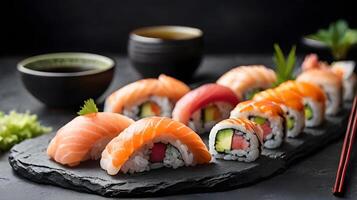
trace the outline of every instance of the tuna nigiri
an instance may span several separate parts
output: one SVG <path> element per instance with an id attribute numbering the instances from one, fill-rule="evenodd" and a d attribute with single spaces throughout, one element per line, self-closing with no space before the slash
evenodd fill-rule
<path id="1" fill-rule="evenodd" d="M 191 91 L 182 97 L 177 103 L 173 111 L 173 119 L 181 122 L 190 127 L 194 130 L 199 133 L 207 132 L 218 122 L 229 117 L 230 112 L 238 102 L 238 99 L 232 90 L 227 87 L 215 84 L 206 84 L 196 89 Z"/>
<path id="2" fill-rule="evenodd" d="M 260 101 L 256 101 L 248 100 L 250 101 L 245 101 L 238 104 L 231 113 L 230 117 L 235 119 L 240 118 L 245 118 L 250 120 L 256 123 L 262 128 L 263 132 L 263 143 L 264 147 L 271 149 L 278 148 L 282 143 L 284 139 L 286 127 L 285 122 L 285 117 L 284 112 L 279 105 L 273 102 L 265 100 Z"/>
<path id="3" fill-rule="evenodd" d="M 103 113 L 92 113 L 77 117 L 58 130 L 55 137 L 51 141 L 47 149 L 48 156 L 60 164 L 72 166 L 78 165 L 81 162 L 90 159 L 96 159 L 100 158 L 101 153 L 108 142 L 119 134 L 123 130 L 133 123 L 133 120 L 119 114 L 113 113 Z"/>
<path id="4" fill-rule="evenodd" d="M 217 80 L 217 84 L 225 86 L 231 88 L 239 98 L 243 100 L 248 100 L 252 98 L 254 94 L 258 92 L 271 87 L 276 81 L 276 75 L 274 71 L 264 66 L 258 65 L 256 66 L 243 66 L 237 67 L 227 72 L 223 75 Z"/>
<path id="5" fill-rule="evenodd" d="M 104 111 L 109 112 L 114 112 L 123 114 L 135 120 L 151 116 L 162 116 L 171 117 L 172 110 L 176 102 L 185 94 L 190 91 L 189 87 L 184 83 L 178 80 L 168 76 L 164 75 L 160 75 L 158 79 L 145 79 L 134 82 L 125 86 L 113 93 L 106 99 Z"/>
<path id="6" fill-rule="evenodd" d="M 130 126 L 108 144 L 102 154 L 101 163 L 101 167 L 109 173 L 107 174 L 114 175 L 120 171 L 124 173 L 130 173 L 141 172 L 165 166 L 168 167 L 175 168 L 183 166 L 192 166 L 198 164 L 206 164 L 210 162 L 211 156 L 201 138 L 193 130 L 181 123 L 165 117 L 150 117 L 139 120 Z"/>

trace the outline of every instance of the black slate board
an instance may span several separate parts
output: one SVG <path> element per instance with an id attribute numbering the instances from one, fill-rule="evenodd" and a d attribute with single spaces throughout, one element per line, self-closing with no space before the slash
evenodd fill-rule
<path id="1" fill-rule="evenodd" d="M 330 142 L 335 140 L 344 134 L 346 127 L 350 105 L 345 105 L 345 107 L 339 115 L 335 117 L 329 117 L 321 127 L 310 129 L 305 129 L 304 134 L 300 137 L 296 139 L 288 139 L 284 145 L 279 149 L 275 150 L 263 150 L 262 155 L 257 161 L 250 163 L 245 163 L 219 160 L 207 166 L 185 167 L 174 170 L 173 169 L 163 168 L 148 172 L 130 175 L 120 174 L 116 176 L 109 176 L 100 167 L 98 161 L 88 161 L 75 168 L 68 168 L 60 165 L 48 159 L 46 152 L 47 145 L 54 134 L 47 135 L 34 139 L 28 140 L 12 148 L 10 153 L 9 160 L 10 164 L 15 172 L 35 182 L 52 184 L 71 189 L 86 192 L 99 194 L 105 196 L 115 197 L 132 196 L 158 196 L 181 193 L 208 192 L 227 190 L 244 186 L 249 185 L 283 171 L 293 162 L 300 158 L 320 149 Z M 207 142 L 207 138 L 203 139 Z"/>

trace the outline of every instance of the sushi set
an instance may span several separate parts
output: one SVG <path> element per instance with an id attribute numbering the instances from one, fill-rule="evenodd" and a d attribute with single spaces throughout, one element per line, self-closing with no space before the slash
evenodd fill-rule
<path id="1" fill-rule="evenodd" d="M 302 65 L 302 71 L 295 80 L 285 80 L 277 83 L 279 77 L 273 70 L 263 66 L 239 66 L 225 73 L 214 83 L 205 84 L 191 90 L 188 85 L 170 76 L 161 75 L 157 78 L 144 79 L 129 84 L 108 95 L 104 105 L 104 112 L 99 112 L 93 100 L 88 100 L 74 119 L 66 124 L 55 133 L 26 141 L 12 148 L 9 158 L 10 164 L 17 173 L 33 181 L 61 186 L 67 188 L 111 197 L 165 195 L 179 193 L 206 192 L 221 191 L 248 185 L 283 171 L 297 159 L 308 155 L 340 137 L 344 133 L 351 104 L 350 101 L 355 95 L 357 80 L 353 62 L 336 62 L 330 65 L 318 60 L 317 55 L 308 55 Z"/>

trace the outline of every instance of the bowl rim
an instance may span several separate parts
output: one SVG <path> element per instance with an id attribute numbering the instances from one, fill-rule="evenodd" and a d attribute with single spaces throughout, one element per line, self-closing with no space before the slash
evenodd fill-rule
<path id="1" fill-rule="evenodd" d="M 17 63 L 17 70 L 22 73 L 38 76 L 53 77 L 71 77 L 91 75 L 96 74 L 107 71 L 113 69 L 116 64 L 115 60 L 109 57 L 100 55 L 98 54 L 79 52 L 60 52 L 56 53 L 51 53 L 38 55 L 29 57 Z M 36 70 L 27 67 L 25 66 L 29 64 L 40 60 L 46 60 L 53 59 L 56 58 L 79 58 L 99 60 L 103 61 L 106 65 L 105 67 L 101 68 L 97 68 L 79 72 L 48 72 Z"/>
<path id="2" fill-rule="evenodd" d="M 203 32 L 201 29 L 193 27 L 186 26 L 172 25 L 159 25 L 157 26 L 148 26 L 135 29 L 134 30 L 130 32 L 130 39 L 143 42 L 156 43 L 162 42 L 165 41 L 178 41 L 176 42 L 183 41 L 187 41 L 192 40 L 203 37 Z M 160 29 L 177 30 L 183 32 L 189 32 L 193 33 L 193 36 L 188 38 L 174 39 L 167 39 L 150 37 L 139 35 L 139 32 L 144 31 L 150 30 L 151 29 Z"/>

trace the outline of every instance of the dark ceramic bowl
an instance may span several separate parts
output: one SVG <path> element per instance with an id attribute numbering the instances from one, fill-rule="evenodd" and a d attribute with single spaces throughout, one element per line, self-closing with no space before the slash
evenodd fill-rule
<path id="1" fill-rule="evenodd" d="M 143 77 L 156 77 L 162 73 L 175 77 L 182 80 L 189 80 L 197 69 L 202 59 L 203 41 L 203 32 L 200 30 L 195 28 L 178 26 L 156 26 L 152 27 L 147 27 L 134 30 L 130 35 L 128 48 L 129 57 L 132 64 Z"/>
<path id="2" fill-rule="evenodd" d="M 82 105 L 84 100 L 91 98 L 96 99 L 102 95 L 110 84 L 113 77 L 115 64 L 113 60 L 107 57 L 94 54 L 84 53 L 55 53 L 51 54 L 46 54 L 28 58 L 20 62 L 17 67 L 20 73 L 22 81 L 27 90 L 37 99 L 47 105 L 53 107 L 72 107 Z"/>

